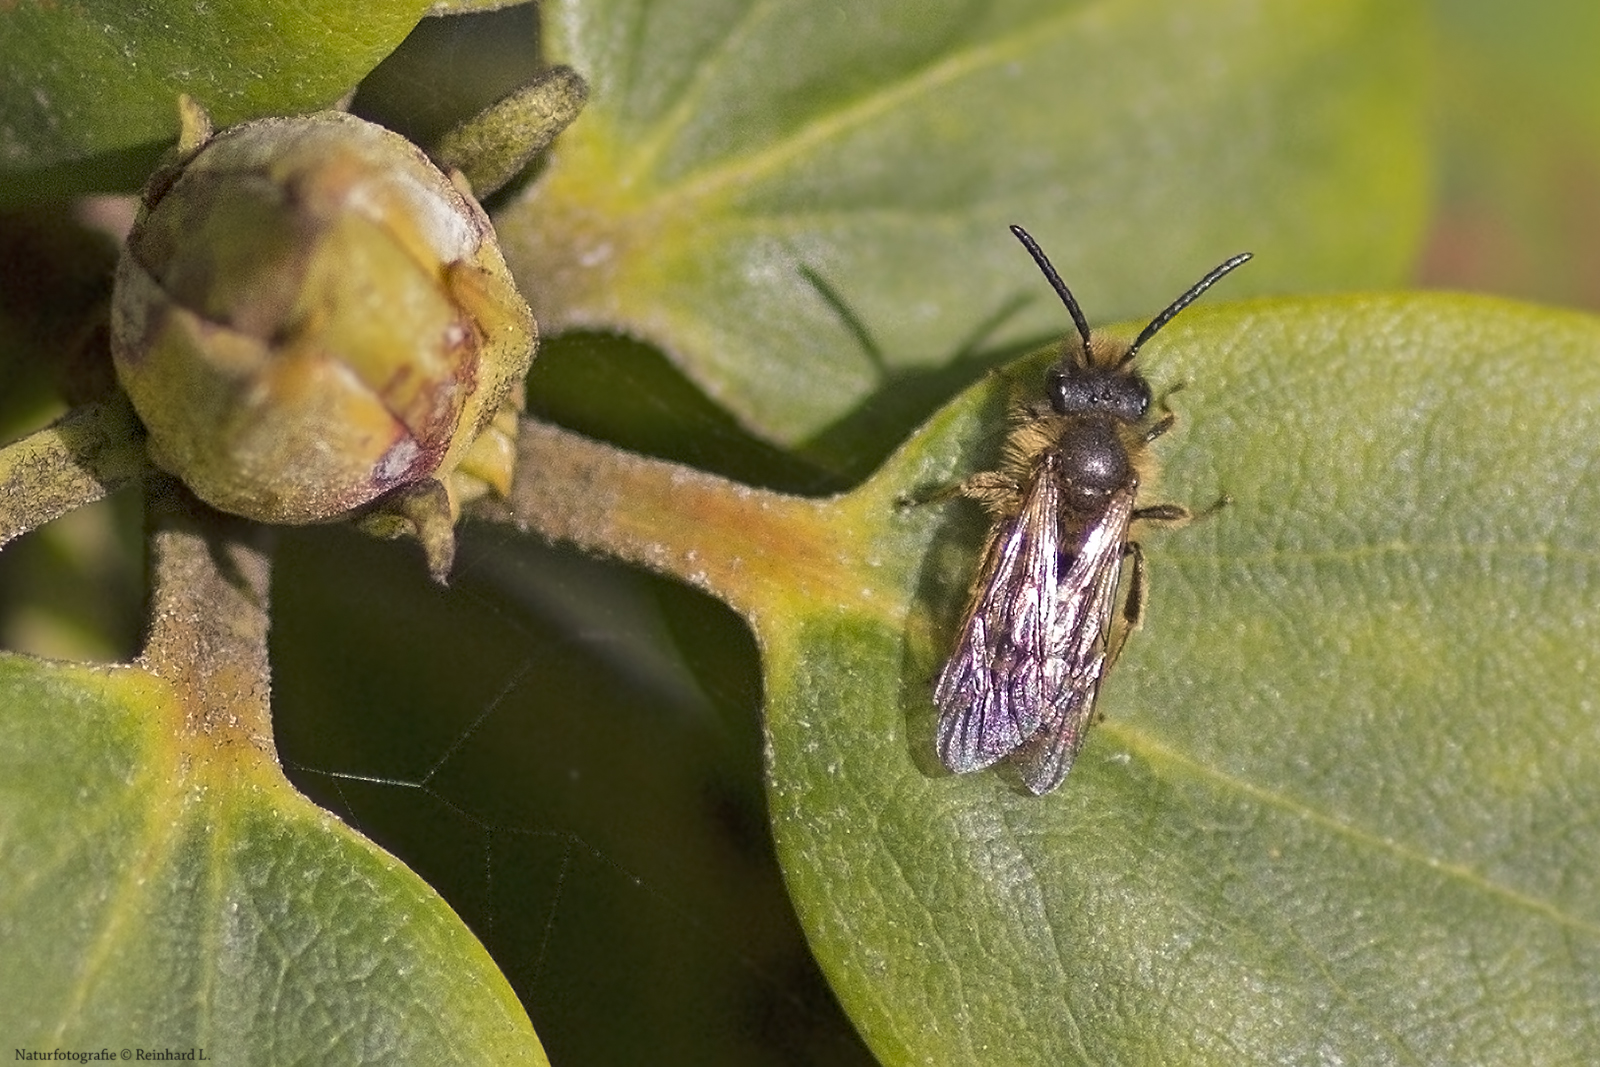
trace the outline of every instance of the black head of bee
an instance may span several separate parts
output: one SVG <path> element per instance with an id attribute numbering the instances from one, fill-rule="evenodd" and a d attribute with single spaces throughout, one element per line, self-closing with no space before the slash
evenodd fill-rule
<path id="1" fill-rule="evenodd" d="M 1246 252 L 1224 261 L 1153 319 L 1113 364 L 1099 365 L 1093 362 L 1090 326 L 1076 301 L 1035 240 L 1020 226 L 1012 225 L 1011 231 L 1026 247 L 1069 311 L 1083 346 L 1068 345 L 1061 362 L 1047 373 L 1047 393 L 1053 410 L 1060 415 L 1104 414 L 1125 422 L 1138 422 L 1147 415 L 1153 395 L 1147 382 L 1130 366 L 1139 349 L 1172 319 L 1220 279 L 1252 257 Z"/>
<path id="2" fill-rule="evenodd" d="M 1064 362 L 1047 372 L 1047 393 L 1052 407 L 1057 414 L 1068 415 L 1103 413 L 1125 421 L 1135 422 L 1144 418 L 1152 400 L 1150 388 L 1143 378 L 1122 364 L 1112 367 L 1080 367 Z"/>

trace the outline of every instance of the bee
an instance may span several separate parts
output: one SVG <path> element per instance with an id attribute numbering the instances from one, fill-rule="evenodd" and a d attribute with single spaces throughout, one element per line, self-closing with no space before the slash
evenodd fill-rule
<path id="1" fill-rule="evenodd" d="M 1173 427 L 1177 417 L 1163 405 L 1153 417 L 1151 387 L 1132 365 L 1142 346 L 1211 286 L 1252 257 L 1244 252 L 1221 263 L 1147 324 L 1130 345 L 1091 333 L 1084 314 L 1036 241 L 1021 226 L 1011 227 L 1065 305 L 1077 330 L 1061 342 L 1059 362 L 1046 373 L 1047 401 L 1018 410 L 998 470 L 978 473 L 937 495 L 973 498 L 993 520 L 955 648 L 935 684 L 938 755 L 954 773 L 974 772 L 1007 757 L 1035 796 L 1057 789 L 1070 770 L 1092 720 L 1100 684 L 1141 619 L 1146 584 L 1142 549 L 1129 533 L 1134 521 L 1179 523 L 1194 517 L 1186 507 L 1169 503 L 1138 505 L 1139 487 L 1154 472 L 1148 446 Z M 1128 587 L 1117 611 L 1124 561 L 1131 561 Z"/>

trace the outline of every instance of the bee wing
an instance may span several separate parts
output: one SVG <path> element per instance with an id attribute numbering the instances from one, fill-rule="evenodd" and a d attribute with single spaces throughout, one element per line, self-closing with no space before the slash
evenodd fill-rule
<path id="1" fill-rule="evenodd" d="M 1002 523 L 991 538 L 957 646 L 942 671 L 933 695 L 940 712 L 937 742 L 940 758 L 949 769 L 961 774 L 987 766 L 1011 752 L 1039 729 L 1061 685 L 1061 665 L 1051 662 L 1060 603 L 1057 591 L 1060 562 L 1060 490 L 1054 462 L 1048 457 L 1039 466 L 1025 492 L 1019 514 Z"/>
<path id="2" fill-rule="evenodd" d="M 1130 488 L 1114 494 L 1104 514 L 1087 530 L 1081 547 L 1060 584 L 1050 658 L 1065 674 L 1057 698 L 1047 710 L 1040 727 L 1009 755 L 1027 787 L 1037 796 L 1057 788 L 1071 769 L 1093 715 L 1099 687 L 1106 668 L 1111 624 L 1136 489 Z"/>

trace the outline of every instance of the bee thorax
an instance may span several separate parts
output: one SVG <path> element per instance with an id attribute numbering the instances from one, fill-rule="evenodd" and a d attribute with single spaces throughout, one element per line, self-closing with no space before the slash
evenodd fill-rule
<path id="1" fill-rule="evenodd" d="M 1135 474 L 1127 449 L 1109 420 L 1093 419 L 1074 423 L 1061 436 L 1056 447 L 1058 458 L 1056 468 L 1068 500 L 1100 499 L 1132 484 Z"/>

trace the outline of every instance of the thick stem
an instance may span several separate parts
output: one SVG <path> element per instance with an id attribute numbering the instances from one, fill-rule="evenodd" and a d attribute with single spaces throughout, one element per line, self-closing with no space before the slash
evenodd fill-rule
<path id="1" fill-rule="evenodd" d="M 246 745 L 276 763 L 271 731 L 268 647 L 270 564 L 267 527 L 217 512 L 198 501 L 175 481 L 160 478 L 149 486 L 151 596 L 149 634 L 139 665 L 174 686 L 185 709 L 185 731 L 187 738 L 212 751 Z"/>
<path id="2" fill-rule="evenodd" d="M 683 466 L 630 453 L 527 418 L 519 427 L 516 473 L 506 515 L 524 529 L 635 563 L 680 579 L 720 597 L 750 620 L 795 598 L 842 605 L 860 602 L 864 580 L 840 526 L 845 508 L 840 499 L 811 500 L 753 488 Z"/>

